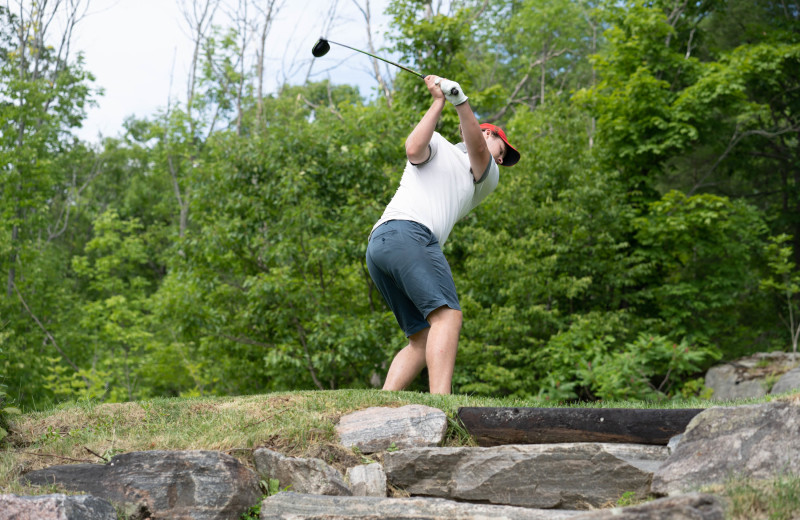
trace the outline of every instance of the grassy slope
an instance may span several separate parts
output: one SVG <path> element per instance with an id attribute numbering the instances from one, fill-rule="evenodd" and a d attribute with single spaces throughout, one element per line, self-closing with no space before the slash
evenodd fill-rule
<path id="1" fill-rule="evenodd" d="M 543 406 L 542 402 L 472 397 L 463 395 L 443 396 L 406 392 L 385 392 L 374 390 L 341 390 L 334 391 L 292 392 L 240 397 L 182 399 L 176 398 L 116 404 L 99 404 L 91 402 L 66 403 L 50 410 L 25 414 L 14 422 L 10 439 L 11 445 L 0 452 L 0 493 L 37 494 L 52 492 L 48 489 L 22 487 L 16 480 L 22 473 L 52 465 L 79 462 L 97 463 L 118 453 L 147 450 L 209 449 L 227 452 L 250 465 L 253 448 L 267 446 L 288 455 L 320 457 L 340 469 L 362 463 L 361 456 L 336 444 L 335 424 L 342 415 L 372 406 L 402 406 L 408 404 L 422 404 L 442 409 L 451 420 L 445 444 L 453 446 L 470 445 L 472 441 L 455 419 L 459 406 Z M 721 403 L 697 400 L 657 403 L 623 402 L 584 403 L 571 406 L 619 408 L 697 408 L 738 405 L 769 400 L 774 397 L 764 399 Z"/>

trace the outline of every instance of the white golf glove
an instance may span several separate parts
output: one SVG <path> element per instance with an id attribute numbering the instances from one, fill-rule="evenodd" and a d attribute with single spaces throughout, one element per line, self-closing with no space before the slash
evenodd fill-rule
<path id="1" fill-rule="evenodd" d="M 468 100 L 468 98 L 461 87 L 457 82 L 445 79 L 441 79 L 440 83 L 440 87 L 445 96 L 445 98 L 455 106 L 461 105 Z"/>

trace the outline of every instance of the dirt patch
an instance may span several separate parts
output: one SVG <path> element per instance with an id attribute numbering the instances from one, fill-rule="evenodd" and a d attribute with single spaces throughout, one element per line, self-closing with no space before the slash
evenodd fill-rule
<path id="1" fill-rule="evenodd" d="M 337 444 L 327 443 L 321 443 L 309 447 L 307 451 L 306 457 L 320 459 L 332 466 L 344 474 L 348 468 L 363 464 L 362 457 L 356 455 L 353 451 Z"/>

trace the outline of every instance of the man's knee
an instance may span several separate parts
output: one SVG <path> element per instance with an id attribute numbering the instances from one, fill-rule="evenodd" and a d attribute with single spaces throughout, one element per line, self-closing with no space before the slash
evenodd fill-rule
<path id="1" fill-rule="evenodd" d="M 447 306 L 443 306 L 436 309 L 429 314 L 428 319 L 429 323 L 433 326 L 440 323 L 452 327 L 460 329 L 463 321 L 462 311 L 457 309 L 453 309 Z"/>

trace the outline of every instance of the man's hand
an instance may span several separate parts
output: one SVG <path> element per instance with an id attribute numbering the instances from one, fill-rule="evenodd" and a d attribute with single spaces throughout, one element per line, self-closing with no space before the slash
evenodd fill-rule
<path id="1" fill-rule="evenodd" d="M 442 91 L 439 86 L 439 84 L 442 80 L 442 78 L 433 75 L 429 75 L 424 78 L 425 83 L 434 99 L 444 99 L 444 95 Z"/>
<path id="2" fill-rule="evenodd" d="M 442 78 L 440 78 L 439 85 L 446 99 L 455 106 L 461 105 L 468 100 L 468 98 L 461 87 L 457 82 Z"/>

